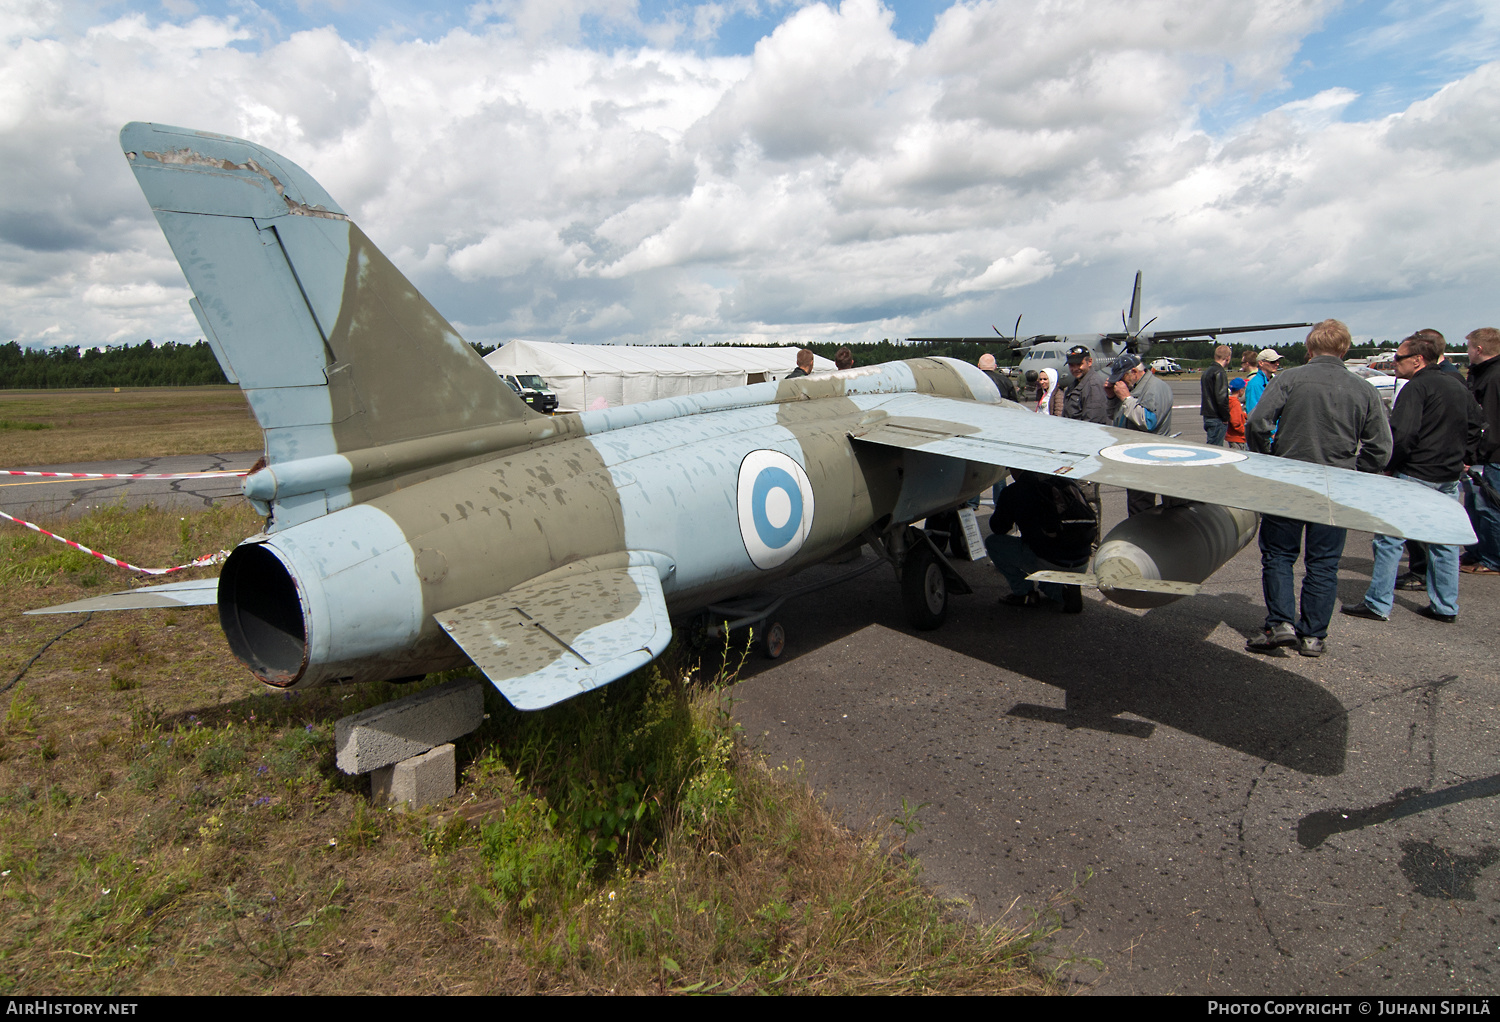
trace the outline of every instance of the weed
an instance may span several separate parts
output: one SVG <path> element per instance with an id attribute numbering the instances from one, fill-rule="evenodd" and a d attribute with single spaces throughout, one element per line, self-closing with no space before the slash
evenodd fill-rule
<path id="1" fill-rule="evenodd" d="M 223 775 L 235 770 L 247 760 L 245 751 L 233 736 L 227 734 L 222 736 L 216 736 L 198 751 L 196 757 L 197 766 L 206 775 Z"/>
<path id="2" fill-rule="evenodd" d="M 901 838 L 893 850 L 899 854 L 904 854 L 905 847 L 910 838 L 920 831 L 924 826 L 918 818 L 919 813 L 930 806 L 931 802 L 923 802 L 919 804 L 913 805 L 903 796 L 899 813 L 891 817 L 891 821 L 901 832 Z"/>
<path id="3" fill-rule="evenodd" d="M 378 817 L 370 810 L 367 802 L 361 801 L 356 804 L 351 824 L 340 834 L 339 847 L 346 850 L 366 848 L 379 840 L 382 834 Z"/>
<path id="4" fill-rule="evenodd" d="M 20 684 L 12 692 L 4 722 L 7 733 L 22 736 L 29 736 L 35 733 L 34 721 L 38 710 L 37 702 L 27 694 L 25 684 Z"/>

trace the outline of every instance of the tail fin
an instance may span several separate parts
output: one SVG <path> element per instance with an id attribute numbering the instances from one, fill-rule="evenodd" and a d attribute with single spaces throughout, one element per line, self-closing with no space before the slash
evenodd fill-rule
<path id="1" fill-rule="evenodd" d="M 268 466 L 348 455 L 396 443 L 536 417 L 305 171 L 279 155 L 248 142 L 206 132 L 135 122 L 121 130 L 122 147 L 196 298 L 190 304 L 228 379 L 241 385 L 265 434 Z M 315 516 L 347 500 L 304 491 L 299 507 L 277 498 L 280 526 Z"/>
<path id="2" fill-rule="evenodd" d="M 1139 334 L 1141 329 L 1140 319 L 1141 283 L 1142 275 L 1139 269 L 1135 277 L 1127 329 L 1129 334 L 1133 337 Z"/>

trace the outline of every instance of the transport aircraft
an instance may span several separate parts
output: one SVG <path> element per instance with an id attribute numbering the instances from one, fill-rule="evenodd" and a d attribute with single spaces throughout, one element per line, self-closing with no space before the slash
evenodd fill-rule
<path id="1" fill-rule="evenodd" d="M 1474 542 L 1461 506 L 1416 483 L 1168 440 L 1033 413 L 1002 399 L 986 374 L 954 359 L 916 359 L 574 414 L 547 416 L 527 407 L 303 169 L 265 147 L 209 132 L 133 122 L 121 130 L 122 149 L 195 295 L 190 304 L 227 377 L 242 388 L 265 436 L 265 459 L 242 483 L 245 495 L 265 518 L 264 530 L 238 544 L 215 581 L 170 583 L 48 609 L 55 612 L 216 603 L 231 650 L 262 683 L 288 689 L 338 681 L 399 680 L 474 663 L 518 709 L 542 708 L 617 679 L 661 654 L 672 634 L 672 621 L 867 544 L 896 569 L 913 624 L 935 628 L 964 581 L 917 523 L 988 489 L 1010 468 L 1132 487 L 1200 502 L 1205 520 L 1227 518 L 1218 502 L 1240 508 L 1185 568 L 1180 524 L 1140 538 L 1157 557 L 1096 566 L 1099 587 L 1119 598 L 1181 596 L 1251 535 L 1256 511 L 1445 544 Z"/>
<path id="2" fill-rule="evenodd" d="M 1119 355 L 1127 351 L 1137 354 L 1145 361 L 1154 344 L 1218 338 L 1222 335 L 1310 327 L 1312 323 L 1282 323 L 1165 330 L 1153 329 L 1154 317 L 1143 326 L 1140 322 L 1141 309 L 1142 273 L 1136 272 L 1128 317 L 1122 310 L 1122 330 L 1108 333 L 1052 334 L 1019 335 L 1020 316 L 1009 336 L 992 327 L 1000 342 L 1022 353 L 1017 371 L 1032 381 L 1040 369 L 1051 368 L 1058 372 L 1060 380 L 1067 381 L 1066 353 L 1072 347 L 1082 345 L 1091 350 L 1097 368 L 1102 368 Z M 983 343 L 988 339 L 980 338 L 909 338 L 910 341 L 970 341 Z"/>

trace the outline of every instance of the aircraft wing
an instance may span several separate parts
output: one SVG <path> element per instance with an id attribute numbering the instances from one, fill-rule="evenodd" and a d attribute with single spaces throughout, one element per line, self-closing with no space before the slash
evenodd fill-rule
<path id="1" fill-rule="evenodd" d="M 913 393 L 886 402 L 850 435 L 857 442 L 913 450 L 975 462 L 1119 486 L 1306 521 L 1441 544 L 1470 544 L 1476 540 L 1461 504 L 1410 481 L 1181 441 L 1029 412 L 1012 406 L 979 404 Z"/>
<path id="2" fill-rule="evenodd" d="M 30 615 L 73 613 L 213 605 L 217 603 L 218 577 L 206 579 L 174 582 L 155 586 L 138 588 L 46 608 L 25 611 Z"/>
<path id="3" fill-rule="evenodd" d="M 1284 323 L 1173 330 L 1142 331 L 1142 336 L 1153 343 L 1194 338 L 1216 338 L 1220 335 L 1311 327 L 1312 323 Z M 1119 341 L 1132 340 L 1134 335 L 1117 332 L 1105 336 L 1109 339 Z"/>
<path id="4" fill-rule="evenodd" d="M 671 630 L 658 567 L 654 564 L 595 566 L 582 562 L 554 571 L 501 594 L 434 615 L 439 624 L 518 710 L 540 709 L 611 682 L 652 661 L 669 644 Z"/>

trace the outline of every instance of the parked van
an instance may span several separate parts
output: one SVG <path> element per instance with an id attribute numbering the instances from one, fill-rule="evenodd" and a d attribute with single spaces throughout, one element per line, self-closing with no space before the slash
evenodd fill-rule
<path id="1" fill-rule="evenodd" d="M 508 370 L 499 374 L 502 380 L 526 402 L 533 410 L 547 414 L 555 412 L 558 406 L 558 398 L 540 375 L 522 370 Z"/>

